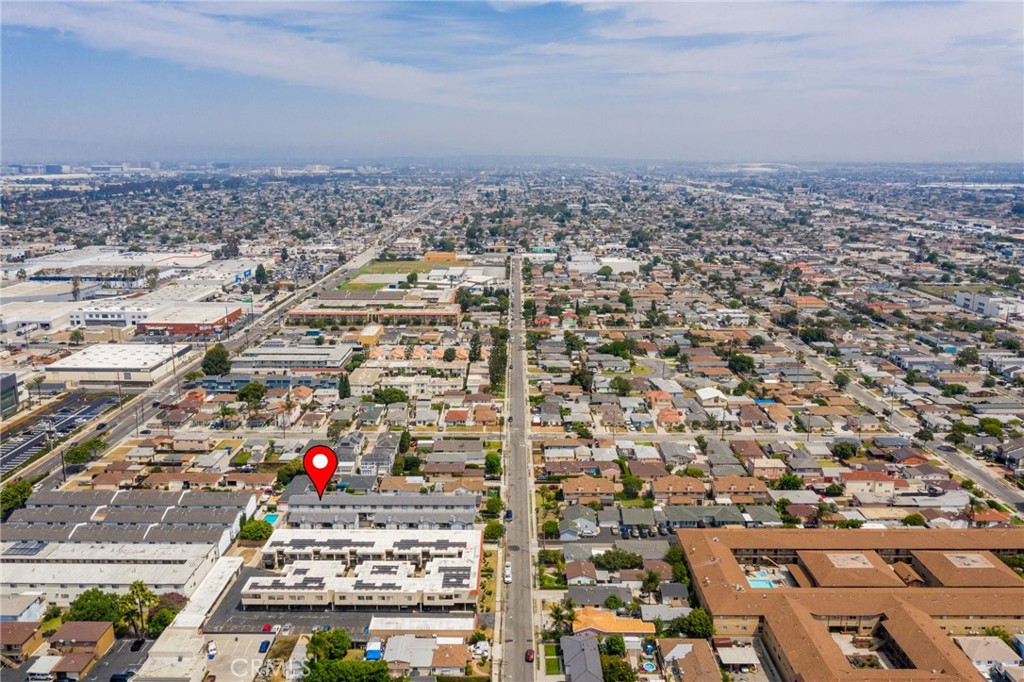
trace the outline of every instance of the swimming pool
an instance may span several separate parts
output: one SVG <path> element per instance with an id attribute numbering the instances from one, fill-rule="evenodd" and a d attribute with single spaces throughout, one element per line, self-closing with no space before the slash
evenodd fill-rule
<path id="1" fill-rule="evenodd" d="M 753 574 L 753 575 L 758 578 L 766 579 L 770 577 L 766 570 L 760 570 Z"/>
<path id="2" fill-rule="evenodd" d="M 272 524 L 272 525 L 276 525 L 276 523 L 280 515 L 276 513 L 271 513 L 264 516 L 264 520 Z"/>
<path id="3" fill-rule="evenodd" d="M 771 580 L 763 579 L 758 579 L 748 578 L 748 582 L 752 588 L 759 589 L 770 589 L 774 587 L 774 586 Z"/>
<path id="4" fill-rule="evenodd" d="M 647 672 L 652 673 L 656 671 L 656 667 L 653 663 L 649 662 L 644 662 L 641 666 L 643 670 Z"/>

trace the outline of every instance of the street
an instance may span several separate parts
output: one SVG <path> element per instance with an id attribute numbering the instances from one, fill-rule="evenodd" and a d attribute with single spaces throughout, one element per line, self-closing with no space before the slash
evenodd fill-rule
<path id="1" fill-rule="evenodd" d="M 532 574 L 533 556 L 532 471 L 528 427 L 525 333 L 521 318 L 522 305 L 521 260 L 513 257 L 511 269 L 509 363 L 507 390 L 508 416 L 508 447 L 505 458 L 506 501 L 513 514 L 513 521 L 506 526 L 506 560 L 512 562 L 512 583 L 504 586 L 505 592 L 501 679 L 510 682 L 526 682 L 535 678 L 535 664 L 524 661 L 527 649 L 537 649 L 533 619 L 533 583 Z"/>

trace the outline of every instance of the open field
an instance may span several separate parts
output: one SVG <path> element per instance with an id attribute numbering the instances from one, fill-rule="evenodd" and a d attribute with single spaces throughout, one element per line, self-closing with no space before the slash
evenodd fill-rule
<path id="1" fill-rule="evenodd" d="M 1009 295 L 1013 295 L 1011 292 L 997 285 L 991 284 L 967 284 L 961 285 L 951 284 L 939 285 L 927 284 L 929 285 L 920 284 L 913 287 L 923 292 L 945 298 L 953 298 L 956 291 L 984 292 L 988 291 L 994 294 Z"/>
<path id="2" fill-rule="evenodd" d="M 419 260 L 421 261 L 373 261 L 359 271 L 356 276 L 364 274 L 403 274 L 415 272 L 419 274 L 425 273 L 437 268 L 445 268 L 450 266 L 467 267 L 471 265 L 471 261 L 464 261 L 444 262 Z"/>

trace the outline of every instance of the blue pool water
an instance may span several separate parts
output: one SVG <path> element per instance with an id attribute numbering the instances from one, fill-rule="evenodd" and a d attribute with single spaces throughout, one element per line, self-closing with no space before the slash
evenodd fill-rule
<path id="1" fill-rule="evenodd" d="M 656 672 L 656 667 L 653 663 L 649 662 L 644 662 L 641 667 L 647 672 Z"/>
<path id="2" fill-rule="evenodd" d="M 763 570 L 758 570 L 754 575 L 758 578 L 769 578 L 769 576 L 767 572 Z"/>
<path id="3" fill-rule="evenodd" d="M 264 516 L 264 520 L 274 525 L 277 521 L 280 515 L 276 513 L 271 514 L 267 514 Z"/>
<path id="4" fill-rule="evenodd" d="M 771 580 L 763 579 L 758 579 L 748 578 L 748 582 L 752 588 L 761 589 L 770 589 L 774 587 L 774 586 Z"/>

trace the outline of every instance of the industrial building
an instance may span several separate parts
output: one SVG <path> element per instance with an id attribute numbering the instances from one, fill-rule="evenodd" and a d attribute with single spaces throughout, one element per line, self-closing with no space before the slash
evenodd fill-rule
<path id="1" fill-rule="evenodd" d="M 321 371 L 326 370 L 341 370 L 349 361 L 353 350 L 347 345 L 290 345 L 283 339 L 270 339 L 256 347 L 245 350 L 232 361 L 232 368 L 240 372 L 257 370 L 296 369 Z"/>
<path id="2" fill-rule="evenodd" d="M 691 587 L 700 605 L 711 614 L 717 635 L 724 637 L 759 637 L 784 682 L 853 680 L 955 682 L 978 679 L 976 669 L 951 640 L 952 636 L 981 634 L 986 628 L 1001 627 L 1012 635 L 1024 632 L 1024 581 L 998 558 L 1024 553 L 1024 535 L 1016 529 L 773 530 L 765 533 L 720 528 L 716 529 L 682 529 L 677 532 L 691 577 Z M 837 641 L 842 636 L 853 642 L 854 653 L 841 649 Z M 876 668 L 855 665 L 864 657 L 878 659 Z M 871 642 L 870 648 L 856 649 L 856 642 Z"/>
<path id="3" fill-rule="evenodd" d="M 118 383 L 145 386 L 154 384 L 171 375 L 179 364 L 189 361 L 193 353 L 193 347 L 189 344 L 99 344 L 84 349 L 46 366 L 45 371 L 47 380 L 80 386 L 97 385 L 107 385 Z"/>
<path id="4" fill-rule="evenodd" d="M 152 313 L 145 321 L 137 324 L 138 332 L 150 335 L 191 335 L 220 333 L 241 318 L 242 308 L 237 304 L 203 303 L 180 303 L 162 307 L 158 312 Z"/>
<path id="5" fill-rule="evenodd" d="M 418 531 L 414 536 L 377 530 L 350 530 L 328 529 L 310 530 L 278 529 L 264 547 L 264 565 L 284 568 L 279 575 L 251 577 L 242 590 L 242 608 L 437 610 L 474 610 L 478 596 L 482 555 L 482 533 L 475 530 Z"/>

